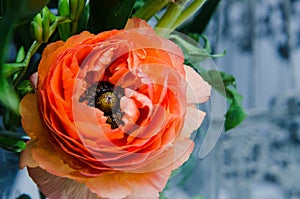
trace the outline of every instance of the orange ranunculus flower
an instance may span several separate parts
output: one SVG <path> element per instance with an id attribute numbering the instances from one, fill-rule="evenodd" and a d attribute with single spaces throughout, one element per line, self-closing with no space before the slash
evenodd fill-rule
<path id="1" fill-rule="evenodd" d="M 63 198 L 79 199 L 86 198 L 158 198 L 172 171 L 180 166 L 188 159 L 193 147 L 193 142 L 190 138 L 191 132 L 199 127 L 205 115 L 202 111 L 196 109 L 195 103 L 205 102 L 210 96 L 210 87 L 194 70 L 187 66 L 183 65 L 184 57 L 179 47 L 172 42 L 156 35 L 152 28 L 145 22 L 136 18 L 130 20 L 124 30 L 112 30 L 95 35 L 85 32 L 70 38 L 65 42 L 60 41 L 50 44 L 44 51 L 38 69 L 38 80 L 35 94 L 28 94 L 22 99 L 20 110 L 23 128 L 31 138 L 21 156 L 21 168 L 27 167 L 30 175 L 47 197 L 56 199 Z"/>

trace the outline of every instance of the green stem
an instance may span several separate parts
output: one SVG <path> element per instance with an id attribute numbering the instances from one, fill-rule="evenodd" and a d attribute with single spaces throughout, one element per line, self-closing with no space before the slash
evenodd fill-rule
<path id="1" fill-rule="evenodd" d="M 176 20 L 180 15 L 184 8 L 184 6 L 176 3 L 170 3 L 168 6 L 167 10 L 162 17 L 158 22 L 156 25 L 156 30 L 157 34 L 161 36 L 168 37 L 169 33 L 173 31 L 175 29 L 172 29 L 173 25 L 176 21 Z"/>
<path id="2" fill-rule="evenodd" d="M 24 67 L 23 71 L 19 74 L 17 78 L 13 84 L 13 87 L 16 87 L 19 83 L 25 74 L 28 68 L 29 64 L 30 61 L 32 57 L 38 49 L 40 47 L 41 43 L 40 43 L 35 40 L 28 51 L 26 56 L 23 62 L 20 63 L 22 68 L 23 67 Z M 16 64 L 18 64 L 17 62 Z"/>
<path id="3" fill-rule="evenodd" d="M 23 62 L 19 63 L 15 63 L 9 64 L 9 66 L 13 66 L 14 68 L 18 66 L 20 67 L 24 67 L 23 71 L 19 74 L 16 80 L 14 81 L 13 86 L 14 87 L 16 87 L 20 82 L 28 69 L 29 63 L 32 57 L 36 52 L 40 46 L 41 44 L 40 42 L 34 41 L 27 53 L 27 54 Z M 70 19 L 67 17 L 57 17 L 57 18 L 54 23 L 50 26 L 50 30 L 49 35 L 51 36 L 54 32 L 59 24 L 62 23 L 68 22 Z"/>
<path id="4" fill-rule="evenodd" d="M 61 24 L 71 22 L 73 21 L 67 16 L 60 16 L 59 18 L 58 16 L 54 23 L 50 26 L 50 35 L 52 35 L 60 23 Z"/>
<path id="5" fill-rule="evenodd" d="M 72 21 L 71 26 L 72 27 L 71 31 L 71 35 L 73 35 L 77 34 L 78 28 L 78 20 L 76 21 Z"/>
<path id="6" fill-rule="evenodd" d="M 136 12 L 135 16 L 139 18 L 141 18 L 148 21 L 152 16 L 153 16 L 166 5 L 169 1 L 170 0 L 147 0 L 142 7 Z"/>
<path id="7" fill-rule="evenodd" d="M 188 19 L 195 13 L 197 12 L 206 0 L 196 0 L 194 1 L 186 8 L 172 25 L 171 29 L 175 30 L 178 27 L 182 24 Z"/>

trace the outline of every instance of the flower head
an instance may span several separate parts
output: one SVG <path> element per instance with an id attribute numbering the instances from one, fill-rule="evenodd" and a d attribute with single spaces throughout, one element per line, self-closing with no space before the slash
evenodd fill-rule
<path id="1" fill-rule="evenodd" d="M 196 109 L 194 104 L 205 102 L 210 94 L 210 87 L 193 69 L 183 64 L 184 58 L 180 48 L 172 42 L 156 35 L 154 30 L 145 22 L 136 18 L 130 20 L 124 30 L 112 30 L 95 35 L 85 32 L 70 38 L 65 42 L 60 41 L 51 44 L 44 50 L 38 71 L 37 93 L 29 94 L 22 99 L 20 111 L 23 127 L 31 138 L 26 149 L 21 155 L 21 167 L 27 166 L 30 175 L 45 195 L 50 198 L 158 198 L 158 194 L 164 187 L 172 171 L 184 163 L 188 158 L 193 148 L 193 142 L 190 138 L 191 132 L 199 127 L 206 113 Z"/>

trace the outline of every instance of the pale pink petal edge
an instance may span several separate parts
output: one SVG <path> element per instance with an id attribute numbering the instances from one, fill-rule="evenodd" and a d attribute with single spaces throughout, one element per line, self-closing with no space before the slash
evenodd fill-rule
<path id="1" fill-rule="evenodd" d="M 188 83 L 187 88 L 187 103 L 190 104 L 201 103 L 205 102 L 209 99 L 211 91 L 211 86 L 205 81 L 203 79 L 196 71 L 189 66 L 185 65 L 184 64 L 184 68 L 186 73 L 186 78 Z"/>

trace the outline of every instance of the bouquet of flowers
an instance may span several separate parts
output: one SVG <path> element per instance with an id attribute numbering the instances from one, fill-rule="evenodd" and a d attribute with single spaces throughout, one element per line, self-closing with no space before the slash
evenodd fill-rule
<path id="1" fill-rule="evenodd" d="M 172 172 L 188 160 L 196 143 L 192 140 L 192 133 L 199 128 L 206 114 L 198 108 L 198 104 L 208 101 L 211 95 L 211 88 L 226 97 L 229 107 L 224 118 L 226 130 L 233 128 L 246 117 L 241 104 L 241 96 L 237 93 L 234 76 L 215 70 L 208 70 L 200 64 L 203 60 L 224 55 L 211 55 L 209 43 L 201 34 L 218 1 L 212 1 L 205 4 L 203 0 L 146 0 L 116 0 L 112 1 L 60 0 L 56 1 L 38 0 L 23 0 L 13 1 L 3 0 L 1 4 L 0 30 L 1 34 L 0 71 L 0 95 L 2 127 L 0 134 L 0 147 L 20 153 L 20 168 L 27 167 L 29 174 L 44 195 L 49 198 L 159 198 Z M 197 31 L 190 29 L 200 16 L 204 16 Z M 183 35 L 174 31 L 180 29 L 187 34 Z M 204 42 L 204 48 L 200 48 L 200 41 Z M 192 18 L 195 13 L 199 14 Z"/>

